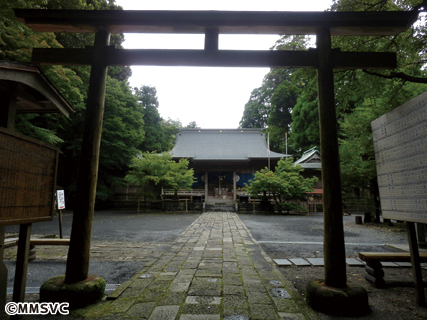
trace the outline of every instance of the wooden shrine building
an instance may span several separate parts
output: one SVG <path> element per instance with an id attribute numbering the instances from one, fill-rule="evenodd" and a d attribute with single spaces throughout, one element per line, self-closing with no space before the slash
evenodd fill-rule
<path id="1" fill-rule="evenodd" d="M 268 151 L 266 138 L 260 129 L 182 129 L 177 135 L 176 143 L 171 152 L 174 160 L 185 158 L 189 160 L 190 168 L 194 169 L 196 181 L 193 185 L 193 192 L 203 195 L 206 202 L 214 200 L 225 200 L 234 201 L 238 199 L 239 189 L 254 178 L 254 173 L 266 167 L 274 168 L 279 160 L 290 155 Z"/>
<path id="2" fill-rule="evenodd" d="M 304 152 L 300 159 L 294 162 L 294 165 L 299 165 L 305 170 L 301 173 L 304 178 L 318 177 L 318 181 L 315 183 L 313 192 L 310 192 L 307 201 L 306 205 L 309 212 L 317 212 L 317 205 L 323 205 L 323 194 L 322 181 L 321 158 L 320 153 L 316 146 Z"/>
<path id="3" fill-rule="evenodd" d="M 316 176 L 319 180 L 315 183 L 314 190 L 314 194 L 322 194 L 322 187 L 321 164 L 321 160 L 320 153 L 317 147 L 313 147 L 302 154 L 301 158 L 294 162 L 294 165 L 300 165 L 304 170 L 302 174 L 304 178 L 310 178 Z"/>

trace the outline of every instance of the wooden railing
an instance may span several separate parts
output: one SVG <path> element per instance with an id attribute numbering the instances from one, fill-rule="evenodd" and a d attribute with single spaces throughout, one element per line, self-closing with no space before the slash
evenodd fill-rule
<path id="1" fill-rule="evenodd" d="M 205 194 L 205 190 L 203 189 L 197 189 L 191 190 L 181 189 L 176 193 L 179 195 L 203 195 Z M 164 195 L 171 195 L 175 194 L 175 191 L 172 189 L 164 189 L 163 192 Z"/>

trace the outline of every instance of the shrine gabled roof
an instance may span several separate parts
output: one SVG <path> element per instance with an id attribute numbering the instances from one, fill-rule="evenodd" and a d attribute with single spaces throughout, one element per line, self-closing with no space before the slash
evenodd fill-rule
<path id="1" fill-rule="evenodd" d="M 188 158 L 194 161 L 248 161 L 252 159 L 268 159 L 266 138 L 260 129 L 182 129 L 177 136 L 176 143 L 174 147 L 170 152 L 175 159 L 180 158 Z M 283 157 L 287 157 L 287 155 L 274 152 L 270 152 L 270 159 L 279 159 Z"/>
<path id="2" fill-rule="evenodd" d="M 314 147 L 304 152 L 301 158 L 294 162 L 294 166 L 296 165 L 300 165 L 305 169 L 321 169 L 320 154 L 320 153 L 316 147 Z"/>

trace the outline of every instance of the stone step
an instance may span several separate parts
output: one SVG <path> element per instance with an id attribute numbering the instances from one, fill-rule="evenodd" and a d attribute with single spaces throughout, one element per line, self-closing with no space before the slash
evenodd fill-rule
<path id="1" fill-rule="evenodd" d="M 273 259 L 275 263 L 279 266 L 293 266 L 291 265 L 300 266 L 324 266 L 323 258 L 293 258 L 291 259 Z M 346 258 L 346 264 L 350 266 L 363 266 L 365 265 L 361 260 L 353 258 Z"/>

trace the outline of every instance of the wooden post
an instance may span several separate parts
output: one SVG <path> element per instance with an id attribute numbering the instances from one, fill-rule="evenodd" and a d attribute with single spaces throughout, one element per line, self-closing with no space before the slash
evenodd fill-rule
<path id="1" fill-rule="evenodd" d="M 422 273 L 421 269 L 420 262 L 419 252 L 417 244 L 417 239 L 415 227 L 415 222 L 406 222 L 407 226 L 408 239 L 410 251 L 414 282 L 415 282 L 415 290 L 416 300 L 419 306 L 423 307 L 427 306 L 424 290 L 424 286 Z"/>
<path id="2" fill-rule="evenodd" d="M 14 130 L 15 123 L 16 109 L 16 103 L 17 93 L 16 84 L 11 83 L 8 91 L 0 91 L 0 126 L 6 128 L 10 130 Z M 4 226 L 0 226 L 0 307 L 3 313 L 6 302 L 8 270 L 3 260 L 4 252 L 5 228 Z"/>
<path id="3" fill-rule="evenodd" d="M 237 199 L 237 193 L 236 178 L 236 173 L 234 170 L 233 175 L 233 201 L 236 201 Z"/>
<path id="4" fill-rule="evenodd" d="M 0 91 L 0 126 L 14 131 L 15 122 L 16 108 L 16 101 L 17 93 L 16 84 L 11 84 L 9 87 L 9 91 Z"/>
<path id="5" fill-rule="evenodd" d="M 63 237 L 62 218 L 62 210 L 58 210 L 59 227 L 60 239 L 64 238 Z"/>
<path id="6" fill-rule="evenodd" d="M 206 28 L 205 33 L 205 41 L 204 46 L 205 50 L 210 51 L 218 51 L 219 43 L 219 29 L 216 27 L 209 27 L 211 28 Z"/>
<path id="7" fill-rule="evenodd" d="M 86 279 L 88 274 L 90 255 L 90 244 L 96 192 L 100 145 L 101 139 L 105 97 L 105 90 L 107 74 L 107 66 L 104 60 L 106 47 L 109 45 L 110 34 L 107 30 L 99 29 L 95 35 L 94 52 L 90 78 L 83 138 L 77 180 L 75 205 L 70 242 L 70 246 L 68 254 L 65 281 L 67 283 L 75 283 Z"/>
<path id="8" fill-rule="evenodd" d="M 318 77 L 318 103 L 321 157 L 324 212 L 324 246 L 325 284 L 332 287 L 343 288 L 347 287 L 344 236 L 342 214 L 342 208 L 339 155 L 337 131 L 337 124 L 334 97 L 334 88 L 330 30 L 326 28 L 319 28 L 316 33 L 317 39 L 317 46 L 319 57 L 319 63 L 317 71 Z"/>
<path id="9" fill-rule="evenodd" d="M 205 203 L 207 202 L 208 198 L 208 193 L 209 195 L 208 190 L 208 173 L 206 170 L 205 175 Z"/>
<path id="10" fill-rule="evenodd" d="M 421 248 L 426 248 L 427 246 L 426 238 L 425 233 L 425 224 L 421 223 L 417 223 L 416 226 L 417 233 L 418 245 Z"/>
<path id="11" fill-rule="evenodd" d="M 7 288 L 7 276 L 8 272 L 7 268 L 4 263 L 3 258 L 4 250 L 5 232 L 5 228 L 4 226 L 0 226 L 0 307 L 3 313 L 6 302 Z M 0 311 L 0 315 L 2 314 Z"/>
<path id="12" fill-rule="evenodd" d="M 30 246 L 30 241 L 32 224 L 21 224 L 20 227 L 18 246 L 16 265 L 14 286 L 13 295 L 13 302 L 24 302 L 25 294 L 27 273 L 28 261 Z"/>

